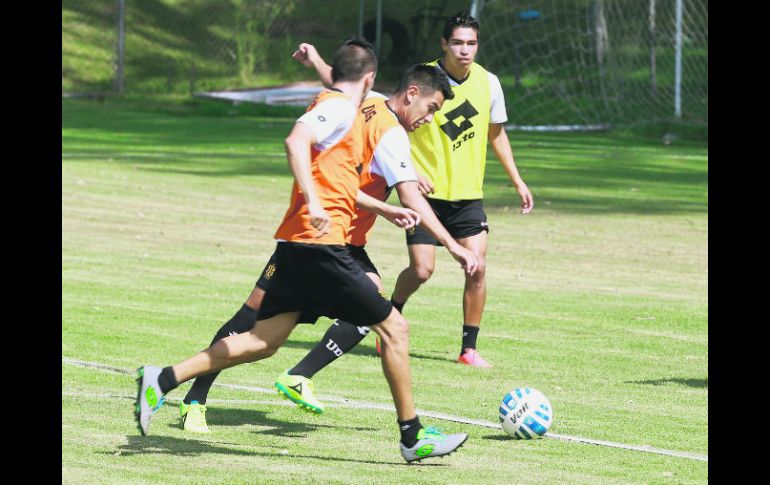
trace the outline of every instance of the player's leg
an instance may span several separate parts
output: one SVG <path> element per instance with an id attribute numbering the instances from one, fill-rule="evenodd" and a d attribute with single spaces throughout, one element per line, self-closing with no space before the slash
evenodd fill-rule
<path id="1" fill-rule="evenodd" d="M 453 228 L 465 237 L 456 237 L 457 242 L 474 253 L 478 257 L 479 266 L 476 272 L 470 276 L 466 274 L 463 296 L 463 332 L 461 349 L 458 363 L 479 367 L 492 367 L 479 355 L 476 344 L 486 300 L 486 259 L 488 238 L 486 220 L 481 201 L 474 201 L 461 209 L 456 220 L 460 222 Z"/>
<path id="2" fill-rule="evenodd" d="M 429 280 L 435 268 L 435 246 L 431 243 L 416 243 L 408 245 L 409 261 L 409 266 L 402 271 L 399 275 L 391 299 L 392 303 L 399 311 L 403 311 L 403 307 L 410 296 L 418 290 L 420 286 Z"/>
<path id="3" fill-rule="evenodd" d="M 358 326 L 353 323 L 337 319 L 327 330 L 323 337 L 300 362 L 287 372 L 292 375 L 301 375 L 307 378 L 312 378 L 316 373 L 353 348 L 369 333 L 369 327 Z M 380 278 L 376 273 L 366 273 L 377 286 L 378 290 L 382 292 L 382 286 Z"/>
<path id="4" fill-rule="evenodd" d="M 216 371 L 197 377 L 193 382 L 191 387 L 180 404 L 179 410 L 183 423 L 183 429 L 190 432 L 201 433 L 210 433 L 206 420 L 207 409 L 206 404 L 208 394 L 220 372 Z M 257 321 L 257 315 L 264 293 L 263 289 L 255 287 L 247 301 L 236 314 L 219 329 L 211 341 L 210 346 L 218 341 L 231 335 L 243 333 L 251 329 Z"/>
<path id="5" fill-rule="evenodd" d="M 327 330 L 323 337 L 305 356 L 300 362 L 277 378 L 275 385 L 280 395 L 296 403 L 301 409 L 315 413 L 320 415 L 324 410 L 323 404 L 314 396 L 312 378 L 315 374 L 356 346 L 370 331 L 369 327 L 357 325 L 337 319 Z M 382 294 L 382 283 L 376 268 L 369 258 L 363 247 L 348 246 L 351 255 L 358 265 L 375 284 L 378 291 Z"/>
<path id="6" fill-rule="evenodd" d="M 341 320 L 336 320 L 327 330 L 323 337 L 305 356 L 299 363 L 279 376 L 275 381 L 274 386 L 280 395 L 292 401 L 301 409 L 316 414 L 323 414 L 325 405 L 314 396 L 314 386 L 312 378 L 315 374 L 358 344 L 369 332 L 369 328 L 351 324 Z"/>
<path id="7" fill-rule="evenodd" d="M 386 320 L 371 327 L 380 337 L 383 343 L 382 356 L 382 367 L 387 381 L 390 387 L 396 408 L 399 421 L 403 421 L 415 417 L 416 414 L 413 401 L 408 349 L 408 324 L 402 315 L 394 308 Z"/>
<path id="8" fill-rule="evenodd" d="M 386 320 L 371 327 L 382 339 L 382 368 L 390 389 L 396 409 L 401 438 L 400 446 L 402 455 L 406 461 L 411 462 L 431 457 L 447 455 L 453 452 L 467 440 L 467 434 L 462 433 L 446 435 L 432 427 L 424 429 L 417 415 L 414 403 L 409 358 L 408 322 L 394 307 Z"/>
<path id="9" fill-rule="evenodd" d="M 286 312 L 257 322 L 250 331 L 224 338 L 205 350 L 173 366 L 162 368 L 151 366 L 145 366 L 139 369 L 138 390 L 135 413 L 142 434 L 147 434 L 150 417 L 162 405 L 164 396 L 169 392 L 188 380 L 213 371 L 217 371 L 243 363 L 256 361 L 272 356 L 286 340 L 296 325 L 300 312 Z"/>
<path id="10" fill-rule="evenodd" d="M 250 330 L 257 321 L 257 315 L 262 303 L 263 298 L 270 279 L 275 272 L 275 254 L 273 254 L 263 270 L 254 288 L 244 304 L 238 312 L 218 330 L 211 342 L 210 347 L 218 341 L 231 335 L 243 333 Z M 210 433 L 206 420 L 207 409 L 206 404 L 208 394 L 220 372 L 216 371 L 198 377 L 194 380 L 192 385 L 179 407 L 180 416 L 183 420 L 183 429 L 190 432 L 203 433 Z"/>

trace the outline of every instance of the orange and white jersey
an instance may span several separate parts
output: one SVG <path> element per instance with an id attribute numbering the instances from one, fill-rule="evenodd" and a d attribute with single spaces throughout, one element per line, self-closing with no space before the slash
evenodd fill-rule
<path id="1" fill-rule="evenodd" d="M 386 200 L 393 186 L 403 181 L 416 181 L 417 177 L 411 161 L 409 138 L 404 128 L 400 125 L 396 116 L 387 106 L 385 97 L 372 91 L 359 108 L 357 117 L 362 129 L 363 152 L 360 190 L 379 200 Z M 376 220 L 376 214 L 357 208 L 348 239 L 348 245 L 364 246 Z"/>
<path id="2" fill-rule="evenodd" d="M 275 234 L 275 239 L 296 242 L 322 244 L 345 245 L 355 210 L 355 201 L 360 184 L 359 169 L 362 148 L 360 123 L 355 106 L 342 92 L 334 90 L 325 90 L 318 95 L 297 122 L 305 124 L 315 133 L 317 142 L 311 149 L 311 169 L 315 190 L 321 204 L 331 218 L 330 232 L 318 238 L 318 231 L 311 224 L 307 205 L 303 194 L 296 181 L 293 185 L 289 207 L 281 224 Z"/>

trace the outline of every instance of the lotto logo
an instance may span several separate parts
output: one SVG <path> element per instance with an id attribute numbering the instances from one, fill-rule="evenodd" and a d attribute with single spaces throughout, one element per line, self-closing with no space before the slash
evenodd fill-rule
<path id="1" fill-rule="evenodd" d="M 469 119 L 479 114 L 478 112 L 467 99 L 461 105 L 446 113 L 447 122 L 439 126 L 452 141 L 456 140 L 463 132 L 473 127 L 473 123 Z M 461 118 L 463 118 L 462 122 L 458 124 L 457 121 Z"/>

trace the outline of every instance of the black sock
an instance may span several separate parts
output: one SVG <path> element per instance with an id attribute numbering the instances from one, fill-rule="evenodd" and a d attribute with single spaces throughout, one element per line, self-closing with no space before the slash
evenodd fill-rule
<path id="1" fill-rule="evenodd" d="M 165 395 L 166 394 L 177 387 L 179 387 L 174 373 L 172 367 L 169 366 L 162 369 L 162 370 L 158 377 L 158 384 L 162 393 Z"/>
<path id="2" fill-rule="evenodd" d="M 408 448 L 413 447 L 417 441 L 417 435 L 422 426 L 419 420 L 419 417 L 415 416 L 415 418 L 404 421 L 398 421 L 401 437 L 401 443 Z"/>
<path id="3" fill-rule="evenodd" d="M 467 349 L 476 349 L 476 342 L 479 330 L 479 327 L 464 325 L 463 328 L 463 332 L 461 354 Z"/>
<path id="4" fill-rule="evenodd" d="M 404 306 L 406 302 L 400 303 L 397 302 L 391 298 L 390 302 L 399 312 L 403 314 L 403 306 Z"/>
<path id="5" fill-rule="evenodd" d="M 218 330 L 209 346 L 213 345 L 218 341 L 227 337 L 233 333 L 238 334 L 243 333 L 252 329 L 257 320 L 257 312 L 244 304 L 235 315 Z M 216 371 L 197 377 L 194 381 L 191 388 L 183 400 L 185 404 L 190 404 L 193 400 L 205 405 L 208 393 L 220 371 Z"/>
<path id="6" fill-rule="evenodd" d="M 289 374 L 296 375 L 301 375 L 307 378 L 312 378 L 316 373 L 347 352 L 357 345 L 370 331 L 368 327 L 359 327 L 341 320 L 337 320 L 326 332 L 323 337 L 297 365 L 289 371 Z"/>

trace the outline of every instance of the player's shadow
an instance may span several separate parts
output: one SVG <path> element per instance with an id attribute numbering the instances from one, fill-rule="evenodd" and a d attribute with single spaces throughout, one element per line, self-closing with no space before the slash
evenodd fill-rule
<path id="1" fill-rule="evenodd" d="M 482 436 L 482 438 L 487 440 L 504 441 L 517 442 L 523 440 L 517 440 L 503 433 L 499 434 L 492 434 L 484 436 Z"/>
<path id="2" fill-rule="evenodd" d="M 454 359 L 446 356 L 446 353 L 442 352 L 430 353 L 431 354 L 422 353 L 410 352 L 410 357 L 416 359 L 437 360 L 435 361 L 448 362 L 454 363 L 457 361 Z"/>
<path id="3" fill-rule="evenodd" d="M 221 446 L 228 443 L 217 443 L 202 441 L 195 439 L 182 439 L 173 437 L 152 435 L 144 436 L 133 435 L 127 437 L 127 443 L 119 446 L 113 451 L 101 451 L 96 453 L 120 456 L 127 456 L 143 454 L 164 454 L 189 457 L 215 453 L 232 455 L 251 456 L 258 453 Z"/>
<path id="4" fill-rule="evenodd" d="M 302 421 L 284 421 L 273 419 L 267 416 L 268 411 L 239 408 L 218 408 L 214 410 L 209 410 L 206 416 L 208 425 L 213 427 L 220 426 L 230 426 L 234 427 L 246 425 L 256 425 L 264 428 L 252 431 L 255 434 L 266 434 L 281 437 L 297 438 L 305 437 L 310 433 L 321 428 L 348 429 L 352 431 L 372 432 L 378 429 L 370 427 L 360 427 L 309 423 Z M 168 426 L 183 430 L 183 424 L 181 418 L 175 423 Z M 169 404 L 178 407 L 177 403 Z"/>
<path id="5" fill-rule="evenodd" d="M 236 443 L 222 442 L 209 442 L 198 439 L 183 439 L 165 436 L 145 436 L 133 435 L 127 437 L 127 443 L 119 446 L 113 451 L 97 451 L 98 454 L 117 456 L 145 455 L 149 454 L 170 455 L 186 457 L 194 457 L 215 454 L 246 456 L 261 456 L 277 460 L 286 460 L 285 463 L 289 464 L 299 458 L 381 465 L 404 465 L 404 462 L 367 460 L 330 456 L 305 455 L 288 453 L 283 452 L 274 446 L 265 445 L 265 448 L 276 448 L 276 452 L 268 451 L 258 451 L 237 449 L 236 447 L 245 445 Z"/>
<path id="6" fill-rule="evenodd" d="M 349 350 L 346 354 L 370 357 L 378 357 L 374 346 L 373 339 L 371 344 L 362 343 Z M 434 353 L 424 353 L 410 352 L 410 357 L 416 359 L 423 359 L 447 362 L 455 362 L 455 360 L 447 356 L 443 353 L 438 352 Z M 309 341 L 289 340 L 283 344 L 283 347 L 288 348 L 309 350 L 317 344 L 317 341 Z"/>
<path id="7" fill-rule="evenodd" d="M 661 379 L 655 379 L 632 381 L 625 381 L 625 383 L 633 384 L 652 385 L 662 385 L 670 383 L 688 386 L 688 387 L 703 388 L 708 388 L 708 379 L 684 378 L 663 378 Z"/>
<path id="8" fill-rule="evenodd" d="M 345 353 L 347 354 L 372 357 L 377 355 L 374 346 L 374 340 L 372 339 L 370 344 L 360 343 Z M 282 347 L 287 348 L 310 350 L 319 342 L 317 341 L 286 340 Z"/>

